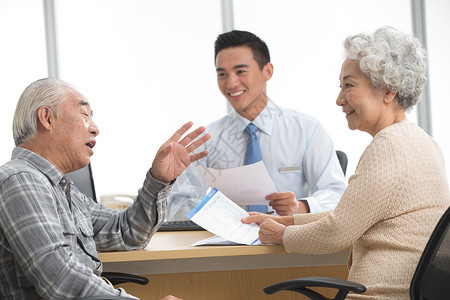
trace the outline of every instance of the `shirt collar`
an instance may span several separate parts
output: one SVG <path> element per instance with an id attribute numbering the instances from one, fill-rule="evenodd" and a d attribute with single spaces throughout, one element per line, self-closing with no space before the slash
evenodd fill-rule
<path id="1" fill-rule="evenodd" d="M 47 160 L 39 155 L 27 149 L 20 147 L 14 147 L 12 154 L 12 159 L 22 159 L 26 161 L 33 166 L 39 171 L 45 175 L 54 185 L 58 185 L 65 177 L 63 173 L 55 166 Z M 68 181 L 65 179 L 64 183 Z"/>
<path id="2" fill-rule="evenodd" d="M 269 135 L 271 135 L 273 129 L 274 121 L 274 113 L 277 109 L 273 102 L 269 98 L 267 104 L 258 116 L 252 121 L 260 130 Z M 247 125 L 252 122 L 240 115 L 234 110 L 232 113 L 233 124 L 235 124 L 236 134 L 239 136 L 243 134 Z"/>

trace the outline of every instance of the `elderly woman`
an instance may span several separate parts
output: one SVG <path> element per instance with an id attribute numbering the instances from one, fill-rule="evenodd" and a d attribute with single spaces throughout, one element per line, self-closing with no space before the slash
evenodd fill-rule
<path id="1" fill-rule="evenodd" d="M 355 173 L 350 177 L 348 186 L 335 210 L 318 213 L 279 217 L 255 213 L 241 221 L 245 223 L 256 222 L 260 224 L 260 240 L 264 243 L 282 244 L 288 252 L 296 252 L 308 254 L 324 254 L 336 252 L 351 247 L 348 279 L 364 284 L 368 289 L 363 295 L 349 294 L 348 299 L 409 299 L 409 286 L 418 261 L 435 225 L 450 203 L 450 198 L 444 167 L 444 158 L 436 142 L 420 128 L 406 119 L 405 112 L 410 109 L 418 102 L 425 82 L 426 64 L 425 52 L 417 39 L 389 27 L 384 27 L 369 35 L 361 34 L 348 37 L 344 43 L 346 58 L 342 66 L 340 77 L 340 92 L 335 103 L 341 107 L 350 128 L 364 131 L 372 135 L 373 139 L 362 155 Z"/>

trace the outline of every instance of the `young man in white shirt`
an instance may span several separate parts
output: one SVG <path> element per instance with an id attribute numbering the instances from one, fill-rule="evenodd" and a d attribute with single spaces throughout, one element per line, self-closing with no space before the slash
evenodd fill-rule
<path id="1" fill-rule="evenodd" d="M 260 158 L 264 163 L 278 191 L 265 197 L 268 206 L 266 210 L 273 210 L 279 215 L 285 216 L 301 213 L 317 212 L 334 209 L 347 185 L 345 177 L 341 168 L 331 139 L 322 126 L 315 118 L 293 110 L 279 107 L 267 97 L 266 88 L 267 82 L 273 76 L 273 69 L 268 48 L 264 41 L 252 33 L 235 30 L 219 35 L 215 43 L 215 62 L 219 89 L 235 110 L 206 127 L 212 138 L 198 149 L 209 150 L 210 154 L 207 158 L 192 164 L 179 178 L 169 200 L 168 220 L 186 219 L 185 215 L 203 198 L 208 187 L 197 165 L 218 169 L 234 168 L 247 164 L 246 154 L 249 135 L 245 130 L 248 124 L 253 123 L 257 128 L 256 135 L 260 148 Z"/>

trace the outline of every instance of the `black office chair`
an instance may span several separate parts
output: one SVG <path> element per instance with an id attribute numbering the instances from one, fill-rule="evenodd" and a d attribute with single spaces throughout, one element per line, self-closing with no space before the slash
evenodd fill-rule
<path id="1" fill-rule="evenodd" d="M 114 272 L 103 272 L 101 277 L 104 277 L 110 281 L 113 285 L 115 285 L 123 283 L 128 283 L 128 282 L 137 284 L 144 285 L 148 284 L 149 280 L 145 277 L 126 273 Z"/>
<path id="2" fill-rule="evenodd" d="M 128 283 L 126 282 L 136 283 L 142 285 L 146 285 L 149 281 L 147 278 L 140 276 L 125 273 L 109 272 L 102 272 L 102 276 L 106 278 L 114 285 L 122 283 Z M 128 297 L 108 295 L 97 295 L 95 296 L 88 296 L 75 299 L 78 300 L 120 300 L 131 299 Z"/>
<path id="3" fill-rule="evenodd" d="M 80 298 L 74 299 L 77 300 L 122 300 L 129 299 L 127 300 L 131 299 L 128 297 L 107 295 L 105 296 L 102 295 L 98 296 L 91 296 Z"/>
<path id="4" fill-rule="evenodd" d="M 410 288 L 410 292 L 411 300 L 434 299 L 450 299 L 450 229 L 450 207 L 444 214 L 438 223 L 429 240 L 420 259 L 412 280 Z"/>
<path id="5" fill-rule="evenodd" d="M 343 171 L 344 175 L 346 175 L 346 172 L 348 161 L 347 155 L 343 151 L 337 150 L 336 153 L 340 164 Z"/>
<path id="6" fill-rule="evenodd" d="M 450 236 L 449 232 L 450 224 L 450 208 L 448 208 L 436 226 L 424 250 L 414 274 L 410 287 L 410 292 L 411 300 L 431 300 L 450 299 Z M 324 287 L 338 289 L 337 293 L 334 300 L 343 300 L 349 292 L 363 293 L 366 289 L 364 285 L 344 280 L 325 277 L 305 277 L 281 282 L 268 286 L 263 289 L 266 294 L 272 294 L 284 290 L 297 292 L 303 294 L 313 300 L 331 300 L 316 292 L 307 287 Z"/>

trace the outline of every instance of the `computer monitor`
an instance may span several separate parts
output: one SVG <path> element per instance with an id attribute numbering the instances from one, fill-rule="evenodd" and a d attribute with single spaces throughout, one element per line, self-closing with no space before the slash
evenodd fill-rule
<path id="1" fill-rule="evenodd" d="M 74 183 L 77 188 L 83 193 L 94 200 L 95 201 L 97 201 L 96 196 L 94 182 L 92 174 L 92 169 L 90 163 L 89 165 L 81 169 L 67 174 L 67 175 Z"/>

